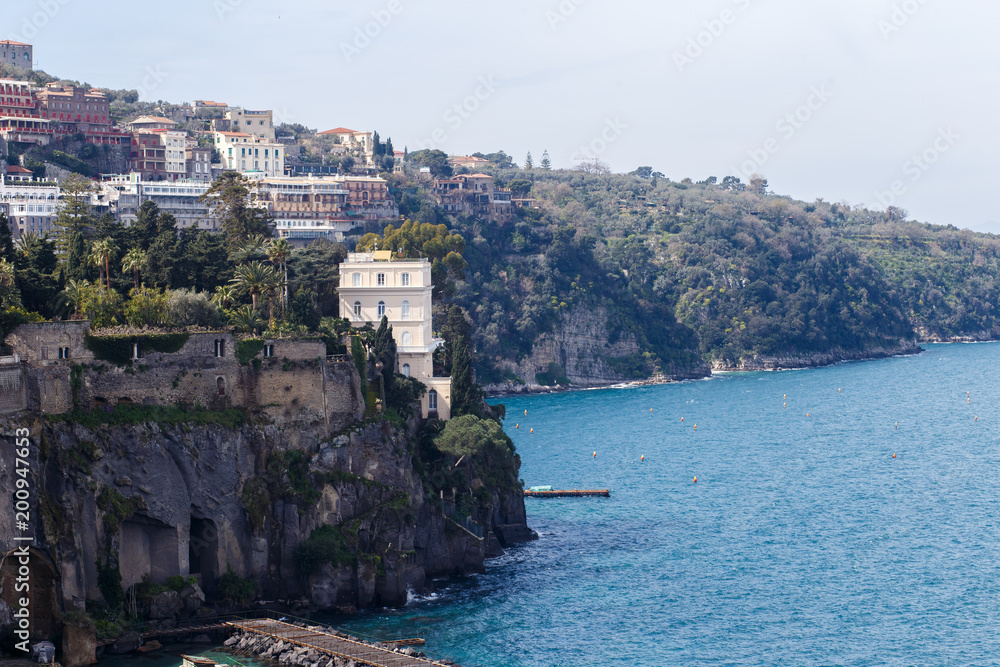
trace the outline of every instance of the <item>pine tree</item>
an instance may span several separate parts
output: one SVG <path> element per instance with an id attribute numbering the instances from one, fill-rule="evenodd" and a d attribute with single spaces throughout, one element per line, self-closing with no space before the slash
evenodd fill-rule
<path id="1" fill-rule="evenodd" d="M 59 249 L 67 252 L 74 234 L 87 234 L 94 222 L 91 212 L 89 196 L 94 184 L 85 177 L 74 174 L 61 183 L 62 198 L 54 224 L 62 229 L 58 237 Z"/>
<path id="2" fill-rule="evenodd" d="M 454 340 L 452 354 L 453 359 L 451 375 L 451 414 L 452 418 L 466 414 L 472 414 L 479 415 L 482 410 L 483 396 L 479 387 L 475 384 L 472 374 L 472 360 L 466 336 L 460 336 Z"/>
<path id="3" fill-rule="evenodd" d="M 551 170 L 551 162 L 547 148 L 543 153 L 540 163 L 540 167 L 544 170 Z"/>
<path id="4" fill-rule="evenodd" d="M 527 171 L 534 168 L 532 156 L 530 151 L 528 151 L 525 161 L 525 165 L 524 167 Z"/>

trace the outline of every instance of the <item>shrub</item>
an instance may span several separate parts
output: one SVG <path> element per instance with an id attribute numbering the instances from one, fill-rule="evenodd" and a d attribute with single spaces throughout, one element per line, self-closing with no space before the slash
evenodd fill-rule
<path id="1" fill-rule="evenodd" d="M 213 328 L 222 326 L 225 322 L 221 311 L 208 294 L 185 289 L 169 290 L 167 297 L 167 321 L 173 326 L 197 326 Z"/>
<path id="2" fill-rule="evenodd" d="M 250 579 L 241 577 L 234 572 L 230 563 L 227 562 L 227 572 L 221 576 L 218 583 L 218 592 L 220 597 L 227 602 L 244 605 L 252 601 L 256 595 L 257 591 L 257 584 Z"/>
<path id="3" fill-rule="evenodd" d="M 356 558 L 350 546 L 351 541 L 341 528 L 329 525 L 324 525 L 313 530 L 308 539 L 297 546 L 294 553 L 297 570 L 300 574 L 307 575 L 315 573 L 323 564 L 338 565 L 352 565 L 356 562 Z"/>
<path id="4" fill-rule="evenodd" d="M 168 323 L 167 295 L 163 292 L 152 288 L 143 287 L 130 290 L 130 298 L 124 308 L 124 318 L 129 325 L 137 327 L 158 326 Z"/>
<path id="5" fill-rule="evenodd" d="M 250 361 L 258 355 L 264 347 L 265 341 L 262 339 L 246 339 L 236 342 L 235 356 L 241 365 L 248 365 Z"/>

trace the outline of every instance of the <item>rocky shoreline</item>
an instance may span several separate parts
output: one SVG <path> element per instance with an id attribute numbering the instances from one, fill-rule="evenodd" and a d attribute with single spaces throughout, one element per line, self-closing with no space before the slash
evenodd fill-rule
<path id="1" fill-rule="evenodd" d="M 279 665 L 292 665 L 298 667 L 355 667 L 357 663 L 351 660 L 322 654 L 316 650 L 255 633 L 241 633 L 230 637 L 223 644 L 233 653 L 247 655 Z M 326 633 L 371 647 L 426 660 L 428 664 L 451 667 L 459 667 L 455 662 L 443 659 L 437 660 L 414 648 L 374 642 L 347 634 L 329 627 L 296 622 L 292 624 L 309 631 Z"/>

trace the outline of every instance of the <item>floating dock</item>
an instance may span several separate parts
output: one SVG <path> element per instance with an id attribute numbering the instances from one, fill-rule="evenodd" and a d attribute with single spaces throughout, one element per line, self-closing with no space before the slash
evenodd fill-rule
<path id="1" fill-rule="evenodd" d="M 610 497 L 610 489 L 585 490 L 580 490 L 576 489 L 570 490 L 536 490 L 530 489 L 524 491 L 524 497 L 548 498 L 571 497 Z"/>

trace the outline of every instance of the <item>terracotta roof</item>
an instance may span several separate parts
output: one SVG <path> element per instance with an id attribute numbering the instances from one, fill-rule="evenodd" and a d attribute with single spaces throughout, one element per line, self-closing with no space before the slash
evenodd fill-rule
<path id="1" fill-rule="evenodd" d="M 131 124 L 142 123 L 168 123 L 176 125 L 176 122 L 168 118 L 163 117 L 159 116 L 141 116 L 130 122 Z"/>
<path id="2" fill-rule="evenodd" d="M 461 175 L 456 178 L 491 178 L 493 177 L 487 174 L 478 173 L 478 174 Z"/>
<path id="3" fill-rule="evenodd" d="M 332 134 L 356 134 L 360 132 L 342 127 L 339 127 L 334 129 L 318 133 L 321 135 Z"/>
<path id="4" fill-rule="evenodd" d="M 23 43 L 10 40 L 0 40 L 0 45 L 17 46 L 32 46 L 29 44 Z"/>
<path id="5" fill-rule="evenodd" d="M 253 136 L 245 133 L 238 132 L 217 132 L 217 134 L 221 134 L 226 136 L 249 137 Z"/>
<path id="6" fill-rule="evenodd" d="M 30 170 L 19 166 L 13 165 L 15 166 L 7 166 L 7 173 L 25 173 L 29 174 L 34 173 Z"/>

